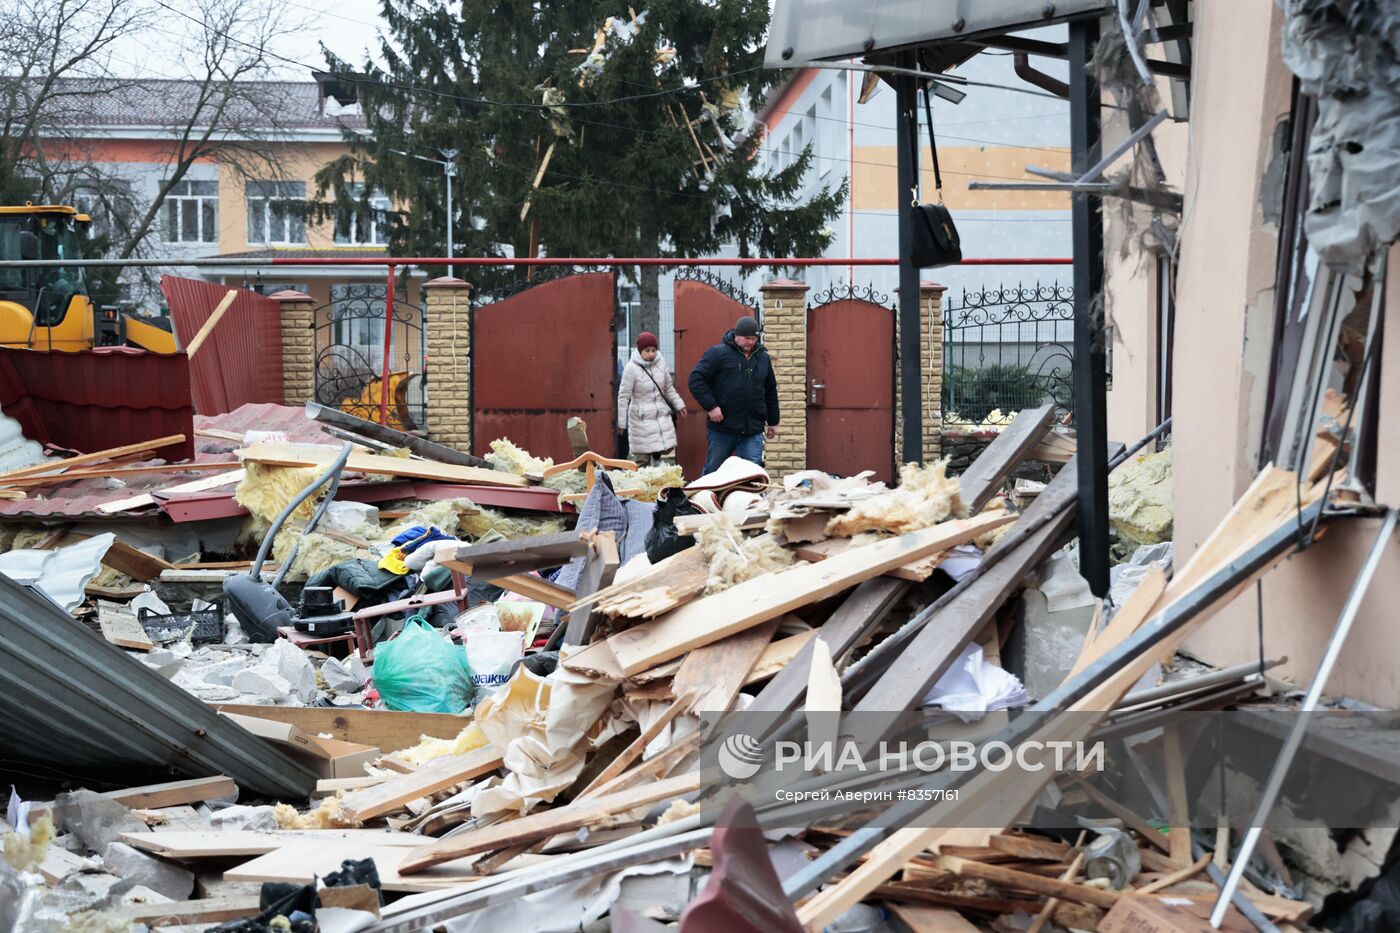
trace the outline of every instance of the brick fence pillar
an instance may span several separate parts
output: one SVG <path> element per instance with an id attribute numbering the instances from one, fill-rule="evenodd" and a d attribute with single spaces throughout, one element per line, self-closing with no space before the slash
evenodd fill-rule
<path id="1" fill-rule="evenodd" d="M 925 464 L 931 464 L 941 456 L 941 404 L 943 353 L 942 297 L 947 287 L 925 280 L 920 287 L 920 304 L 922 412 L 922 459 Z M 895 449 L 896 463 L 901 464 L 905 462 L 902 446 L 902 384 L 899 334 L 900 330 L 898 310 L 895 314 L 896 350 L 895 375 Z"/>
<path id="2" fill-rule="evenodd" d="M 781 416 L 777 439 L 767 442 L 764 465 L 774 478 L 806 468 L 807 325 L 806 283 L 791 279 L 776 279 L 762 286 L 763 325 L 764 341 L 772 357 L 778 388 Z"/>
<path id="3" fill-rule="evenodd" d="M 471 366 L 471 308 L 469 283 L 453 277 L 439 277 L 422 284 L 425 304 L 427 364 L 427 427 L 432 440 L 470 453 L 472 444 L 471 427 L 472 399 Z"/>
<path id="4" fill-rule="evenodd" d="M 309 295 L 293 290 L 283 290 L 268 296 L 280 303 L 284 405 L 300 405 L 315 399 L 315 374 L 316 358 L 315 335 L 315 309 L 313 300 Z"/>

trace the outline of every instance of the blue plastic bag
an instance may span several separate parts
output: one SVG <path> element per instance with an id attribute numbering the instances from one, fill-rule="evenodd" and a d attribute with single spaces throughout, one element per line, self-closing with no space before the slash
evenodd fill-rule
<path id="1" fill-rule="evenodd" d="M 376 646 L 372 677 L 385 706 L 393 711 L 460 713 L 470 704 L 473 688 L 464 648 L 448 641 L 418 614 L 407 622 L 399 637 Z"/>

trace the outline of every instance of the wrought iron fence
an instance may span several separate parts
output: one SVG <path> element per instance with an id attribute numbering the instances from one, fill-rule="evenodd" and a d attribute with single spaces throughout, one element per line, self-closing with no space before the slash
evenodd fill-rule
<path id="1" fill-rule="evenodd" d="M 1004 424 L 1017 411 L 1054 401 L 1062 417 L 1072 414 L 1073 382 L 1073 329 L 1074 299 L 1072 287 L 1054 283 L 968 292 L 944 305 L 944 365 L 941 412 L 945 428 L 965 427 L 985 423 Z"/>
<path id="2" fill-rule="evenodd" d="M 373 283 L 333 284 L 330 304 L 317 310 L 315 392 L 318 402 L 373 421 L 379 421 L 385 353 L 384 343 L 387 285 Z M 426 403 L 423 380 L 425 320 L 422 307 L 408 303 L 406 291 L 398 289 L 394 297 L 392 336 L 389 349 L 389 396 L 388 425 L 405 431 L 426 428 Z"/>

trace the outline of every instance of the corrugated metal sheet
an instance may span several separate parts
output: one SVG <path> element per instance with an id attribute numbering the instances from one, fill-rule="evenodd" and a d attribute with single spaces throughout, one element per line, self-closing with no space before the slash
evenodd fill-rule
<path id="1" fill-rule="evenodd" d="M 40 761 L 53 768 L 146 767 L 168 766 L 191 776 L 229 775 L 241 787 L 258 794 L 303 798 L 315 787 L 315 774 L 270 744 L 254 736 L 80 624 L 34 590 L 0 576 L 0 716 L 0 747 L 5 758 Z"/>
<path id="2" fill-rule="evenodd" d="M 281 304 L 247 289 L 235 289 L 238 297 L 189 363 L 195 407 L 200 414 L 211 415 L 230 412 L 247 403 L 279 403 L 283 402 Z M 160 281 L 181 346 L 187 346 L 229 290 L 227 286 L 164 274 Z"/>
<path id="3" fill-rule="evenodd" d="M 173 460 L 189 459 L 194 453 L 192 433 L 193 412 L 188 366 L 183 355 L 159 354 L 137 349 L 111 347 L 79 352 L 55 352 L 25 349 L 0 348 L 0 407 L 19 422 L 27 438 L 89 453 L 158 437 L 185 434 L 186 442 L 156 451 L 163 458 Z"/>
<path id="4" fill-rule="evenodd" d="M 41 463 L 45 459 L 42 446 L 36 442 L 24 436 L 22 427 L 18 421 L 8 415 L 0 407 L 0 472 L 6 472 Z"/>
<path id="5" fill-rule="evenodd" d="M 537 457 L 551 457 L 558 463 L 572 459 L 572 450 L 564 425 L 569 416 L 582 416 L 596 451 L 610 456 L 615 444 L 616 363 L 614 330 L 615 274 L 608 272 L 577 274 L 538 285 L 503 300 L 475 308 L 472 323 L 473 437 L 477 456 L 490 454 L 490 441 L 504 436 Z"/>
<path id="6" fill-rule="evenodd" d="M 161 489 L 178 483 L 194 481 L 204 474 L 151 474 L 132 477 L 114 489 L 103 479 L 87 479 L 60 485 L 32 488 L 27 499 L 16 501 L 0 501 L 0 519 L 52 520 L 61 518 L 128 519 L 141 513 L 135 511 L 112 516 L 104 516 L 96 510 L 102 504 Z M 233 412 L 214 416 L 193 416 L 194 430 L 213 429 L 241 434 L 249 430 L 283 431 L 291 441 L 330 442 L 318 423 L 306 417 L 303 408 L 271 404 L 248 404 Z M 233 452 L 239 445 L 231 441 L 194 436 L 195 460 L 204 462 L 231 460 Z"/>

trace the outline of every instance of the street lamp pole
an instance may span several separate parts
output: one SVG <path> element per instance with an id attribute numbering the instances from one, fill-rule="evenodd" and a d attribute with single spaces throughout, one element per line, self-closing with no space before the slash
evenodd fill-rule
<path id="1" fill-rule="evenodd" d="M 455 159 L 459 151 L 455 149 L 443 149 L 441 151 L 445 158 L 443 162 L 446 186 L 446 253 L 449 258 L 454 257 L 452 180 L 455 174 Z"/>

